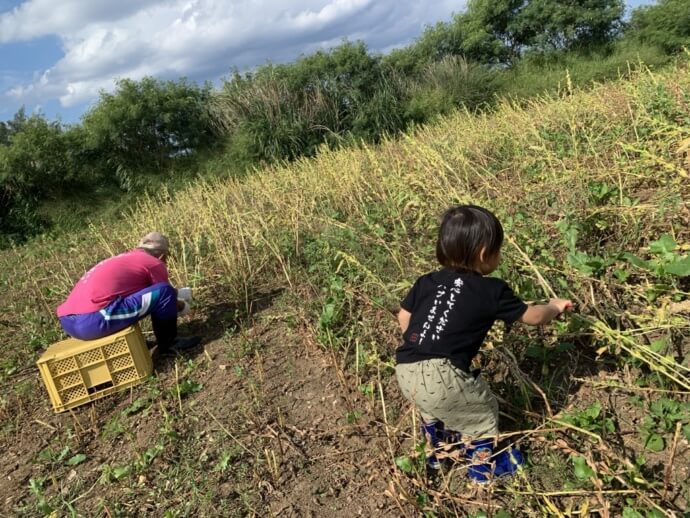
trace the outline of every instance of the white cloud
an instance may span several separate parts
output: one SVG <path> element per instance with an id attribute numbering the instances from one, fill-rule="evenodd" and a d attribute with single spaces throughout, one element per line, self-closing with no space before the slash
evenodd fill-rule
<path id="1" fill-rule="evenodd" d="M 68 33 L 87 24 L 103 21 L 113 22 L 126 17 L 150 4 L 155 4 L 159 1 L 141 0 L 120 0 L 116 1 L 108 0 L 60 0 L 59 4 L 52 0 L 30 0 L 16 7 L 11 11 L 0 15 L 0 43 L 28 40 L 45 35 Z"/>
<path id="2" fill-rule="evenodd" d="M 136 79 L 149 75 L 165 78 L 187 77 L 213 80 L 227 74 L 234 65 L 242 69 L 270 61 L 282 62 L 317 49 L 337 45 L 343 38 L 365 40 L 372 50 L 388 48 L 405 43 L 420 33 L 424 25 L 449 19 L 451 12 L 462 10 L 465 1 L 439 0 L 432 2 L 412 0 L 71 0 L 29 0 L 12 11 L 0 14 L 0 43 L 27 40 L 53 34 L 62 42 L 64 56 L 30 83 L 14 87 L 5 93 L 17 102 L 30 104 L 58 98 L 64 107 L 94 100 L 100 89 L 111 89 L 116 78 L 126 77 Z"/>

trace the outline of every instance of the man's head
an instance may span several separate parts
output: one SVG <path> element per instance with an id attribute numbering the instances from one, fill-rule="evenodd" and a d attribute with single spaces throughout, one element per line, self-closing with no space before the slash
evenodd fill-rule
<path id="1" fill-rule="evenodd" d="M 158 258 L 164 260 L 168 254 L 169 248 L 169 239 L 164 235 L 155 231 L 149 233 L 142 237 L 137 247 Z"/>

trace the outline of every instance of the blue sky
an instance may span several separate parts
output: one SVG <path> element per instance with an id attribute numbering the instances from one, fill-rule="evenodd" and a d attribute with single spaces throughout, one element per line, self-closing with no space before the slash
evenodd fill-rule
<path id="1" fill-rule="evenodd" d="M 372 50 L 385 51 L 408 43 L 422 31 L 424 26 L 449 19 L 452 13 L 463 9 L 465 1 L 459 0 L 270 0 L 0 0 L 0 120 L 9 119 L 22 104 L 29 112 L 39 110 L 51 119 L 58 118 L 65 122 L 75 122 L 96 98 L 101 89 L 111 90 L 116 78 L 127 77 L 137 79 L 149 75 L 169 80 L 184 76 L 199 81 L 218 81 L 235 66 L 245 69 L 270 61 L 283 62 L 318 49 L 332 47 L 345 39 L 364 40 Z M 626 0 L 629 8 L 654 2 L 650 0 Z"/>

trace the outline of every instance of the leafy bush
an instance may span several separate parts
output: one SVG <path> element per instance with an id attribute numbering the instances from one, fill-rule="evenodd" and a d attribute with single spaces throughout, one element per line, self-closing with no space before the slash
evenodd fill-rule
<path id="1" fill-rule="evenodd" d="M 477 107 L 484 105 L 492 101 L 496 91 L 496 82 L 497 74 L 484 66 L 469 62 L 462 57 L 448 56 L 441 60 L 426 67 L 419 81 L 411 81 L 408 87 L 408 99 L 406 109 L 406 118 L 419 123 L 425 122 L 436 116 L 446 114 L 460 106 Z"/>
<path id="2" fill-rule="evenodd" d="M 82 119 L 87 138 L 86 146 L 87 152 L 97 159 L 93 162 L 101 176 L 110 177 L 115 176 L 122 187 L 128 190 L 137 184 L 137 175 L 156 173 L 169 166 L 173 158 L 192 153 L 212 143 L 212 135 L 207 106 L 211 91 L 210 85 L 198 86 L 183 79 L 176 81 L 163 81 L 148 77 L 138 82 L 129 79 L 119 80 L 115 94 L 102 92 L 99 102 Z"/>
<path id="3" fill-rule="evenodd" d="M 14 120 L 14 124 L 5 126 L 5 145 L 0 145 L 0 228 L 0 246 L 6 246 L 10 240 L 20 239 L 26 235 L 34 234 L 46 227 L 47 221 L 38 214 L 37 209 L 38 201 L 50 198 L 54 199 L 60 196 L 65 186 L 76 180 L 81 165 L 78 149 L 79 143 L 75 137 L 76 130 L 64 130 L 58 122 L 51 122 L 37 114 L 25 119 L 21 109 Z"/>
<path id="4" fill-rule="evenodd" d="M 627 36 L 645 44 L 657 46 L 670 53 L 678 51 L 690 44 L 690 3 L 686 0 L 660 0 L 654 5 L 641 7 L 633 11 L 628 29 Z"/>
<path id="5" fill-rule="evenodd" d="M 361 42 L 343 44 L 327 52 L 321 51 L 287 65 L 265 65 L 255 72 L 243 75 L 236 73 L 225 83 L 221 92 L 213 101 L 216 124 L 228 133 L 231 151 L 245 161 L 292 159 L 305 155 L 311 157 L 323 143 L 336 144 L 350 138 L 376 141 L 383 133 L 400 131 L 404 126 L 399 106 L 401 85 L 396 76 L 384 72 L 379 58 L 368 54 L 366 46 Z"/>
<path id="6" fill-rule="evenodd" d="M 256 77 L 236 74 L 231 81 L 226 83 L 214 102 L 216 125 L 228 133 L 230 144 L 229 151 L 248 164 L 262 160 L 292 159 L 302 155 L 311 155 L 324 140 L 329 140 L 340 131 L 339 110 L 333 99 L 319 86 L 302 91 L 289 89 L 287 78 L 270 70 L 264 70 Z"/>

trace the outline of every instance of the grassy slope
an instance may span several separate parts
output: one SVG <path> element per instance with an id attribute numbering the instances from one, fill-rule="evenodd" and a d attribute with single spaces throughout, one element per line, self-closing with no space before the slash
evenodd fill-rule
<path id="1" fill-rule="evenodd" d="M 156 193 L 162 188 L 175 192 L 200 178 L 241 178 L 251 166 L 246 159 L 240 159 L 238 154 L 227 150 L 211 149 L 175 162 L 171 169 L 151 175 L 139 175 L 129 192 L 120 191 L 115 185 L 75 185 L 64 192 L 51 193 L 38 207 L 38 218 L 51 223 L 45 233 L 51 236 L 77 231 L 84 226 L 84 221 L 116 218 L 119 212 L 136 204 L 142 192 Z M 641 67 L 656 68 L 666 66 L 677 58 L 668 55 L 657 48 L 620 42 L 611 53 L 596 52 L 590 55 L 570 53 L 547 56 L 538 55 L 527 57 L 509 69 L 497 71 L 492 80 L 492 89 L 497 97 L 515 99 L 521 102 L 549 92 L 561 92 L 573 87 L 588 87 L 595 83 L 628 77 Z M 419 88 L 427 89 L 422 104 L 440 102 L 450 84 L 451 70 L 445 70 L 450 76 L 425 83 L 420 78 Z M 467 80 L 461 72 L 462 65 L 455 64 L 454 71 L 460 84 Z M 466 85 L 470 90 L 478 89 L 485 93 L 486 85 L 475 80 L 474 85 Z M 428 123 L 442 114 L 427 113 Z M 453 109 L 451 101 L 447 99 L 448 104 L 443 113 Z M 223 107 L 215 107 L 222 112 Z"/>
<path id="2" fill-rule="evenodd" d="M 241 181 L 199 183 L 169 199 L 149 199 L 133 209 L 128 225 L 97 226 L 71 238 L 40 242 L 0 255 L 3 302 L 2 331 L 3 441 L 10 441 L 28 424 L 16 415 L 45 395 L 29 368 L 39 349 L 59 335 L 51 309 L 66 295 L 74 279 L 97 260 L 122 250 L 146 230 L 157 228 L 171 236 L 178 252 L 170 264 L 175 283 L 196 286 L 203 306 L 221 297 L 237 306 L 236 315 L 247 316 L 253 299 L 280 288 L 287 303 L 303 311 L 310 335 L 325 347 L 332 347 L 365 393 L 384 379 L 382 397 L 398 430 L 411 431 L 410 414 L 401 409 L 394 382 L 390 384 L 391 357 L 398 339 L 392 312 L 415 276 L 433 267 L 433 244 L 438 215 L 451 203 L 471 202 L 489 206 L 502 218 L 508 236 L 501 273 L 525 299 L 534 300 L 556 294 L 577 300 L 579 314 L 541 331 L 519 328 L 506 337 L 497 329 L 479 362 L 504 402 L 508 430 L 561 429 L 548 435 L 541 432 L 514 435 L 530 453 L 534 467 L 513 484 L 494 493 L 497 500 L 527 513 L 609 506 L 615 516 L 625 507 L 642 511 L 684 506 L 688 498 L 687 458 L 677 457 L 675 471 L 664 477 L 671 451 L 686 452 L 687 408 L 665 413 L 655 401 L 686 402 L 679 390 L 690 390 L 688 363 L 690 320 L 681 303 L 688 296 L 688 281 L 663 273 L 663 265 L 687 253 L 690 230 L 687 140 L 690 136 L 690 80 L 684 67 L 657 74 L 642 73 L 630 82 L 616 83 L 554 99 L 536 100 L 522 107 L 503 104 L 491 115 L 475 117 L 459 114 L 379 147 L 323 153 L 315 159 L 265 170 Z M 457 489 L 452 485 L 430 487 L 418 475 L 392 475 L 397 497 L 417 494 L 416 505 L 450 509 Z M 653 256 L 648 245 L 663 234 L 671 234 L 683 249 Z M 656 273 L 637 267 L 620 256 L 624 251 L 657 261 Z M 411 444 L 391 433 L 393 456 L 411 455 Z M 611 382 L 623 388 L 597 392 L 597 383 Z M 46 476 L 56 463 L 35 460 Z M 513 353 L 522 371 L 513 367 L 505 345 Z M 35 495 L 24 500 L 29 509 L 41 500 Z M 653 416 L 644 428 L 640 415 Z M 662 392 L 637 390 L 639 384 Z"/>

